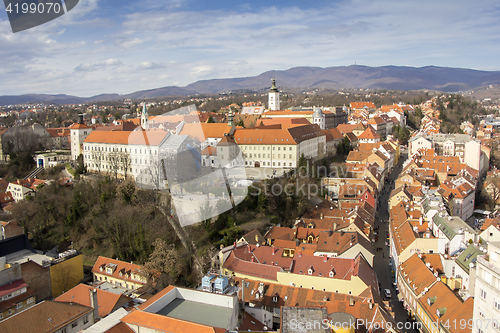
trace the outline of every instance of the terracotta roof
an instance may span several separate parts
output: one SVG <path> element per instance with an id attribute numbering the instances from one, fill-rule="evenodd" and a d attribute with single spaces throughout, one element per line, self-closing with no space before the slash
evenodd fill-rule
<path id="1" fill-rule="evenodd" d="M 159 131 L 151 131 L 138 130 L 134 131 L 92 131 L 87 137 L 84 141 L 84 143 L 99 143 L 112 144 L 135 145 L 145 145 L 158 146 L 167 136 L 169 132 Z"/>
<path id="2" fill-rule="evenodd" d="M 229 133 L 232 127 L 225 123 L 187 123 L 183 125 L 180 135 L 187 135 L 194 139 L 196 139 L 201 142 L 205 141 L 208 138 L 223 138 L 225 134 Z"/>
<path id="3" fill-rule="evenodd" d="M 131 300 L 129 297 L 103 290 L 94 288 L 91 286 L 83 284 L 79 284 L 65 293 L 56 298 L 55 301 L 60 302 L 72 302 L 91 307 L 91 290 L 95 289 L 97 293 L 97 299 L 99 310 L 99 315 L 101 318 L 106 316 L 117 308 Z"/>
<path id="4" fill-rule="evenodd" d="M 141 269 L 142 271 L 142 266 L 104 257 L 103 256 L 99 256 L 94 265 L 91 271 L 94 273 L 100 274 L 112 277 L 119 280 L 128 281 L 140 284 L 145 284 L 144 282 L 132 279 L 132 274 L 136 274 L 140 275 Z M 112 274 L 106 273 L 106 267 L 114 269 Z M 122 276 L 119 276 L 121 272 Z"/>
<path id="5" fill-rule="evenodd" d="M 273 240 L 277 239 L 288 240 L 293 240 L 295 237 L 295 230 L 290 228 L 273 226 L 264 236 L 265 239 L 269 239 Z"/>
<path id="6" fill-rule="evenodd" d="M 335 140 L 341 140 L 343 137 L 342 133 L 337 129 L 339 128 L 335 128 L 331 129 L 329 129 L 325 130 L 328 131 L 331 135 L 334 141 Z"/>
<path id="7" fill-rule="evenodd" d="M 258 262 L 253 262 L 240 259 L 235 256 L 234 251 L 232 251 L 227 260 L 224 262 L 223 267 L 228 270 L 242 274 L 264 279 L 277 281 L 277 272 L 281 271 L 281 267 L 273 266 L 267 264 L 262 264 Z"/>
<path id="8" fill-rule="evenodd" d="M 216 147 L 211 146 L 207 146 L 206 148 L 201 151 L 201 155 L 217 156 L 217 151 Z"/>
<path id="9" fill-rule="evenodd" d="M 362 108 L 366 106 L 366 107 L 375 109 L 376 107 L 374 103 L 372 102 L 351 102 L 350 105 L 351 108 L 355 109 Z"/>
<path id="10" fill-rule="evenodd" d="M 122 322 L 117 323 L 117 324 L 105 331 L 105 333 L 134 333 L 135 331 L 129 327 L 126 323 Z"/>
<path id="11" fill-rule="evenodd" d="M 190 333 L 211 333 L 218 332 L 215 328 L 208 326 L 196 323 L 186 321 L 154 313 L 144 312 L 146 311 L 137 310 L 130 313 L 121 319 L 123 323 L 148 328 L 152 330 L 161 332 Z"/>
<path id="12" fill-rule="evenodd" d="M 350 124 L 340 124 L 335 128 L 342 134 L 340 135 L 344 135 L 348 133 L 352 133 L 352 132 L 356 127 L 358 125 Z"/>
<path id="13" fill-rule="evenodd" d="M 311 125 L 306 125 L 283 129 L 268 129 L 265 127 L 258 127 L 246 129 L 237 129 L 234 136 L 235 141 L 238 145 L 259 144 L 291 145 L 299 144 L 303 141 L 317 137 L 325 136 L 325 135 L 317 124 L 309 124 Z"/>
<path id="14" fill-rule="evenodd" d="M 93 311 L 93 309 L 89 307 L 74 303 L 67 303 L 48 301 L 44 301 L 0 322 L 0 331 L 4 333 L 22 333 L 45 332 L 53 332 L 69 324 L 79 318 Z"/>
<path id="15" fill-rule="evenodd" d="M 433 285 L 425 295 L 418 299 L 418 301 L 427 314 L 431 319 L 432 322 L 436 322 L 446 315 L 451 316 L 450 312 L 454 312 L 461 308 L 462 302 L 445 284 L 439 281 Z M 460 313 L 460 318 L 467 321 L 472 318 L 472 312 L 467 313 Z M 440 319 L 436 313 L 439 310 L 444 310 L 445 312 Z M 470 332 L 469 328 L 468 332 Z"/>
<path id="16" fill-rule="evenodd" d="M 71 129 L 89 129 L 92 127 L 85 125 L 87 124 L 83 124 L 75 123 L 73 124 L 67 128 Z"/>
<path id="17" fill-rule="evenodd" d="M 263 296 L 258 293 L 260 281 L 245 279 L 245 301 L 253 304 L 257 307 L 264 306 L 271 308 L 280 308 L 281 306 L 304 307 L 327 307 L 328 313 L 345 312 L 350 314 L 358 319 L 362 319 L 367 322 L 376 322 L 378 323 L 391 321 L 392 327 L 396 327 L 383 305 L 383 301 L 376 291 L 372 293 L 372 288 L 367 288 L 358 296 L 309 289 L 281 285 L 270 283 L 264 283 Z M 240 278 L 235 278 L 236 285 L 241 286 L 242 282 Z M 241 300 L 241 293 L 238 294 Z M 349 305 L 352 301 L 353 305 Z M 254 292 L 247 292 L 251 290 Z"/>
<path id="18" fill-rule="evenodd" d="M 380 135 L 379 135 L 375 132 L 371 126 L 369 126 L 363 133 L 358 136 L 358 139 L 380 139 Z"/>
<path id="19" fill-rule="evenodd" d="M 2 297 L 5 295 L 7 295 L 15 291 L 24 287 L 28 287 L 28 283 L 27 285 L 24 281 L 25 280 L 19 279 L 9 283 L 5 284 L 1 286 L 0 287 L 0 297 Z"/>
<path id="20" fill-rule="evenodd" d="M 417 254 L 413 254 L 410 258 L 408 258 L 405 262 L 401 264 L 400 269 L 406 283 L 407 282 L 417 296 L 418 296 L 427 289 L 427 290 L 437 281 L 436 277 Z"/>

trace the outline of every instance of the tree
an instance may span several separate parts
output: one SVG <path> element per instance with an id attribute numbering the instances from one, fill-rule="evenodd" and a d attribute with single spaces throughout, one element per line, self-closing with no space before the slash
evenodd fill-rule
<path id="1" fill-rule="evenodd" d="M 86 172 L 86 167 L 84 163 L 83 155 L 81 153 L 77 158 L 77 165 L 75 169 L 75 171 L 78 175 Z"/>
<path id="2" fill-rule="evenodd" d="M 241 117 L 238 123 L 238 126 L 244 127 L 244 122 L 242 118 Z"/>
<path id="3" fill-rule="evenodd" d="M 212 116 L 209 116 L 208 121 L 207 119 L 207 123 L 214 123 L 214 118 L 213 120 Z"/>
<path id="4" fill-rule="evenodd" d="M 110 166 L 110 170 L 112 173 L 115 179 L 115 181 L 118 177 L 118 172 L 121 166 L 121 156 L 119 152 L 115 151 L 108 153 L 108 158 Z"/>
<path id="5" fill-rule="evenodd" d="M 104 153 L 101 149 L 100 151 L 100 147 L 94 147 L 97 149 L 92 150 L 90 154 L 91 155 L 92 165 L 93 163 L 96 169 L 97 169 L 97 173 L 100 173 L 104 159 Z"/>
<path id="6" fill-rule="evenodd" d="M 157 238 L 153 244 L 154 249 L 150 256 L 148 261 L 144 265 L 145 276 L 150 279 L 159 276 L 159 279 L 157 283 L 157 289 L 166 287 L 167 285 L 175 283 L 175 282 L 180 275 L 182 268 L 181 257 L 175 248 L 173 244 L 167 244 L 163 239 Z"/>
<path id="7" fill-rule="evenodd" d="M 120 169 L 123 170 L 123 175 L 126 180 L 130 167 L 131 163 L 131 159 L 129 154 L 126 152 L 126 148 L 125 147 L 125 152 L 121 152 L 119 153 Z"/>

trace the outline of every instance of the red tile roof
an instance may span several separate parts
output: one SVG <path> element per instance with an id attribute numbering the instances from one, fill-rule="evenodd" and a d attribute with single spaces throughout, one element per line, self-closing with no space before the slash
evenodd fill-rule
<path id="1" fill-rule="evenodd" d="M 142 327 L 159 332 L 192 333 L 211 333 L 218 332 L 215 328 L 208 326 L 196 323 L 186 321 L 162 315 L 154 313 L 144 312 L 146 311 L 137 310 L 130 313 L 120 320 L 125 323 Z"/>
<path id="2" fill-rule="evenodd" d="M 141 269 L 142 271 L 142 266 L 122 261 L 99 256 L 94 265 L 91 271 L 94 273 L 100 274 L 124 281 L 128 281 L 139 284 L 145 284 L 144 282 L 132 279 L 132 274 L 136 274 L 140 275 Z M 113 267 L 113 274 L 106 273 L 106 267 Z M 122 276 L 119 276 L 121 272 Z"/>
<path id="3" fill-rule="evenodd" d="M 137 130 L 135 131 L 94 131 L 90 133 L 84 141 L 86 143 L 102 143 L 113 144 L 136 145 L 146 145 L 157 146 L 165 139 L 169 132 L 157 131 L 151 131 Z"/>
<path id="4" fill-rule="evenodd" d="M 95 288 L 89 285 L 79 284 L 65 293 L 56 298 L 55 301 L 60 302 L 72 302 L 91 307 L 91 290 L 95 289 L 97 293 L 97 299 L 99 310 L 99 315 L 101 318 L 106 316 L 117 308 L 131 300 L 130 298 L 126 296 Z"/>

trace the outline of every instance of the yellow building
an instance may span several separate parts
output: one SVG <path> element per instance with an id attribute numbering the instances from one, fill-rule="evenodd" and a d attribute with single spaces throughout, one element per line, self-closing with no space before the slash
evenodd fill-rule
<path id="1" fill-rule="evenodd" d="M 57 297 L 79 284 L 83 280 L 84 276 L 83 267 L 83 259 L 82 254 L 78 254 L 72 257 L 57 259 L 51 264 L 50 269 L 50 276 L 52 296 Z"/>
<path id="2" fill-rule="evenodd" d="M 376 275 L 368 262 L 359 254 L 355 259 L 337 258 L 329 258 L 325 256 L 318 256 L 295 254 L 293 258 L 284 255 L 284 249 L 271 246 L 258 246 L 248 245 L 235 247 L 222 265 L 221 274 L 238 278 L 256 280 L 267 283 L 275 283 L 286 286 L 293 286 L 301 288 L 315 289 L 358 296 L 369 287 L 378 288 L 378 283 Z"/>
<path id="3" fill-rule="evenodd" d="M 105 282 L 130 290 L 135 290 L 144 286 L 147 282 L 147 278 L 142 273 L 142 266 L 130 263 L 99 256 L 92 269 L 93 281 L 96 282 Z"/>

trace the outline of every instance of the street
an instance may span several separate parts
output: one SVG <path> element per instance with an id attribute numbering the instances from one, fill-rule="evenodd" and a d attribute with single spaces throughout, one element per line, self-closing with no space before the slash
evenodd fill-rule
<path id="1" fill-rule="evenodd" d="M 376 212 L 375 227 L 378 228 L 378 239 L 374 246 L 374 271 L 376 272 L 381 289 L 381 296 L 385 299 L 383 291 L 388 288 L 391 292 L 392 296 L 389 300 L 395 314 L 395 321 L 405 323 L 408 319 L 407 313 L 398 299 L 398 293 L 392 283 L 393 279 L 392 267 L 390 266 L 389 249 L 388 231 L 389 223 L 388 202 L 391 192 L 394 188 L 394 181 L 399 175 L 402 169 L 402 165 L 407 157 L 406 152 L 402 153 L 398 164 L 388 176 L 391 181 L 385 184 L 384 188 L 381 193 L 379 201 L 380 205 Z M 418 332 L 415 330 L 409 330 L 405 329 L 404 332 Z M 377 252 L 377 248 L 383 249 Z"/>

